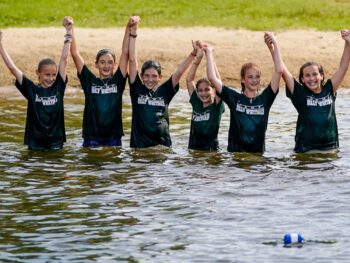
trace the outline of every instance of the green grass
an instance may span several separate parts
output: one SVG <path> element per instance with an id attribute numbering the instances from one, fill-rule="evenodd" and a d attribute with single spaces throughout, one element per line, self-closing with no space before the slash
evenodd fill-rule
<path id="1" fill-rule="evenodd" d="M 227 0 L 204 0 L 200 1 L 180 0 L 161 1 L 139 0 L 115 0 L 111 1 L 105 0 L 84 1 L 58 0 L 53 1 L 43 0 L 32 1 L 26 0 L 0 0 L 0 27 L 37 27 L 60 26 L 62 18 L 66 15 L 74 16 L 76 26 L 94 28 L 124 26 L 129 16 L 134 15 L 141 15 L 143 27 L 172 27 L 179 26 L 183 27 L 202 26 L 208 26 L 230 28 L 242 28 L 254 30 L 274 30 L 296 28 L 313 28 L 319 30 L 337 30 L 350 26 L 350 1 L 346 0 Z"/>

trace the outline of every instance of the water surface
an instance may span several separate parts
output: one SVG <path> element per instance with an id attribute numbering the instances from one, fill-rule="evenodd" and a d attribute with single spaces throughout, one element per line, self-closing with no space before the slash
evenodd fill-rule
<path id="1" fill-rule="evenodd" d="M 227 107 L 221 125 L 219 139 L 222 150 L 216 153 L 187 151 L 191 112 L 187 91 L 179 91 L 170 107 L 170 117 L 173 148 L 167 149 L 159 147 L 141 150 L 129 149 L 131 113 L 130 99 L 125 95 L 123 113 L 126 135 L 123 139 L 123 148 L 82 149 L 81 124 L 84 99 L 80 91 L 68 90 L 65 99 L 65 110 L 67 142 L 62 150 L 54 152 L 29 152 L 23 144 L 26 102 L 14 88 L 5 88 L 0 95 L 0 262 L 254 262 L 346 262 L 350 257 L 350 187 L 349 169 L 350 165 L 350 90 L 340 90 L 336 103 L 340 142 L 339 152 L 327 153 L 293 154 L 296 112 L 282 89 L 271 109 L 266 141 L 266 152 L 262 155 L 240 153 L 232 154 L 226 152 L 229 121 L 229 111 Z M 281 242 L 285 232 L 302 232 L 308 242 L 301 248 L 285 248 Z"/>

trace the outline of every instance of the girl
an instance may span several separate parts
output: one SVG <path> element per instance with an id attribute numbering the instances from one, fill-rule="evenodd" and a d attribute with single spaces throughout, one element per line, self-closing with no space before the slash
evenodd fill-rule
<path id="1" fill-rule="evenodd" d="M 322 66 L 315 62 L 308 62 L 301 66 L 299 76 L 299 82 L 296 81 L 288 70 L 284 64 L 283 77 L 287 87 L 286 90 L 287 95 L 291 100 L 298 113 L 295 140 L 294 152 L 306 152 L 310 150 L 322 150 L 339 148 L 337 125 L 335 110 L 336 91 L 343 80 L 348 68 L 350 60 L 350 35 L 349 30 L 341 30 L 341 36 L 345 41 L 345 45 L 339 68 L 331 78 L 324 83 L 324 72 Z"/>
<path id="2" fill-rule="evenodd" d="M 260 78 L 261 74 L 260 69 L 257 65 L 250 63 L 244 64 L 241 69 L 241 79 L 242 91 L 239 93 L 223 84 L 221 80 L 215 74 L 213 54 L 211 47 L 205 48 L 207 62 L 208 78 L 213 84 L 223 100 L 230 107 L 230 124 L 228 140 L 228 152 L 263 152 L 265 149 L 265 136 L 268 120 L 269 110 L 278 92 L 279 84 L 282 72 L 282 62 L 276 39 L 272 33 L 265 33 L 264 38 L 272 56 L 275 68 L 271 81 L 267 88 L 260 94 L 257 92 L 260 87 Z"/>
<path id="3" fill-rule="evenodd" d="M 7 67 L 16 78 L 16 86 L 28 102 L 27 107 L 27 116 L 24 140 L 24 144 L 28 146 L 29 150 L 52 150 L 61 149 L 66 139 L 64 121 L 64 111 L 63 100 L 67 79 L 67 69 L 68 55 L 70 44 L 72 37 L 72 21 L 64 20 L 63 24 L 66 29 L 64 44 L 57 72 L 57 64 L 51 59 L 44 59 L 40 61 L 36 72 L 38 77 L 38 84 L 35 84 L 24 75 L 16 66 L 5 49 L 2 42 L 3 32 L 0 31 L 0 53 Z"/>
<path id="4" fill-rule="evenodd" d="M 160 145 L 171 147 L 171 140 L 169 132 L 169 127 L 168 106 L 172 99 L 179 89 L 179 81 L 184 72 L 189 66 L 197 53 L 194 49 L 183 62 L 179 65 L 177 69 L 167 81 L 160 85 L 158 84 L 162 78 L 160 64 L 153 60 L 146 61 L 141 68 L 141 78 L 138 74 L 138 66 L 136 56 L 136 45 L 137 31 L 139 19 L 130 30 L 129 53 L 129 70 L 130 92 L 132 104 L 132 125 L 130 146 L 134 148 L 142 148 Z"/>
<path id="5" fill-rule="evenodd" d="M 122 122 L 122 95 L 125 88 L 127 73 L 128 55 L 129 35 L 130 27 L 134 22 L 134 18 L 131 16 L 126 27 L 122 47 L 122 52 L 119 61 L 119 66 L 114 74 L 115 62 L 115 55 L 110 49 L 103 49 L 98 52 L 96 56 L 95 66 L 99 72 L 99 77 L 97 77 L 89 70 L 79 52 L 77 46 L 75 34 L 73 28 L 73 39 L 71 47 L 71 54 L 78 72 L 78 76 L 85 95 L 85 104 L 83 120 L 83 147 L 89 147 L 112 146 L 121 146 L 121 137 L 124 136 Z"/>
<path id="6" fill-rule="evenodd" d="M 197 81 L 196 86 L 194 82 L 196 72 L 204 54 L 203 45 L 198 41 L 196 41 L 193 48 L 197 50 L 196 56 L 188 73 L 187 80 L 186 78 L 188 92 L 190 96 L 190 101 L 193 110 L 192 115 L 190 135 L 188 148 L 190 149 L 215 151 L 218 150 L 218 141 L 217 137 L 222 113 L 224 112 L 224 106 L 220 97 L 216 95 L 216 91 L 208 79 L 204 78 Z M 214 64 L 216 76 L 220 79 L 215 65 Z"/>

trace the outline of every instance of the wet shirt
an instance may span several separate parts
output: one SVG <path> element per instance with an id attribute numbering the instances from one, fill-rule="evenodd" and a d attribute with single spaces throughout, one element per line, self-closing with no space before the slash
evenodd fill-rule
<path id="1" fill-rule="evenodd" d="M 132 104 L 132 123 L 130 147 L 137 148 L 144 148 L 159 145 L 163 145 L 169 147 L 172 145 L 169 130 L 169 126 L 168 107 L 170 102 L 179 89 L 179 85 L 173 87 L 172 82 L 172 78 L 170 78 L 156 89 L 156 91 L 149 90 L 142 82 L 138 74 L 137 75 L 134 83 L 130 85 L 130 93 Z"/>
<path id="2" fill-rule="evenodd" d="M 224 105 L 221 99 L 218 104 L 214 103 L 206 107 L 203 107 L 203 102 L 199 99 L 196 91 L 193 91 L 190 100 L 191 105 L 193 110 L 192 115 L 190 135 L 188 149 L 205 150 L 218 150 L 218 133 L 222 114 L 224 111 Z"/>
<path id="3" fill-rule="evenodd" d="M 226 86 L 223 86 L 220 96 L 230 109 L 230 124 L 228 140 L 228 152 L 263 152 L 265 149 L 265 135 L 267 127 L 270 108 L 277 94 L 273 92 L 270 84 L 262 93 L 251 100 L 243 94 L 236 91 Z"/>
<path id="4" fill-rule="evenodd" d="M 105 79 L 101 79 L 97 77 L 84 65 L 81 74 L 78 74 L 85 96 L 85 104 L 83 120 L 83 138 L 91 140 L 101 140 L 118 139 L 124 136 L 122 122 L 122 95 L 124 91 L 127 77 L 124 77 L 119 67 L 112 77 Z"/>
<path id="5" fill-rule="evenodd" d="M 51 87 L 44 88 L 35 84 L 25 76 L 23 76 L 22 86 L 17 80 L 15 84 L 18 89 L 27 100 L 28 101 L 27 110 L 27 115 L 24 142 L 31 149 L 36 149 L 40 144 L 40 148 L 51 149 L 52 147 L 57 148 L 61 148 L 66 139 L 64 120 L 64 107 L 63 100 L 66 84 L 59 73 L 55 81 Z"/>
<path id="6" fill-rule="evenodd" d="M 294 150 L 297 152 L 305 152 L 311 150 L 317 150 L 337 148 L 339 145 L 337 124 L 335 110 L 335 104 L 336 94 L 333 93 L 333 86 L 331 80 L 327 80 L 324 86 L 322 86 L 322 90 L 319 94 L 315 94 L 306 87 L 295 80 L 294 81 L 294 91 L 292 95 L 287 88 L 286 93 L 291 100 L 298 113 L 295 140 L 296 144 Z"/>

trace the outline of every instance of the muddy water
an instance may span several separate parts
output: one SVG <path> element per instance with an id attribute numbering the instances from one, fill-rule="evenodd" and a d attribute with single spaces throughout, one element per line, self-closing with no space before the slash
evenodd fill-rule
<path id="1" fill-rule="evenodd" d="M 80 91 L 68 90 L 65 99 L 65 109 L 67 140 L 63 150 L 55 152 L 29 152 L 23 142 L 26 102 L 15 89 L 1 89 L 0 98 L 0 262 L 231 262 L 346 262 L 350 257 L 349 245 L 350 241 L 350 132 L 350 90 L 340 90 L 336 104 L 341 150 L 331 153 L 293 154 L 296 112 L 282 90 L 278 96 L 271 110 L 266 142 L 266 151 L 263 155 L 245 154 L 230 154 L 226 152 L 229 110 L 223 116 L 219 140 L 223 151 L 215 153 L 206 153 L 187 150 L 191 108 L 185 90 L 177 94 L 171 106 L 171 132 L 173 143 L 173 149 L 156 148 L 140 150 L 129 149 L 131 113 L 130 100 L 126 95 L 124 102 L 124 121 L 126 135 L 123 139 L 124 148 L 82 149 L 81 126 L 84 98 Z M 308 242 L 300 248 L 285 248 L 281 242 L 285 232 L 302 232 Z"/>

